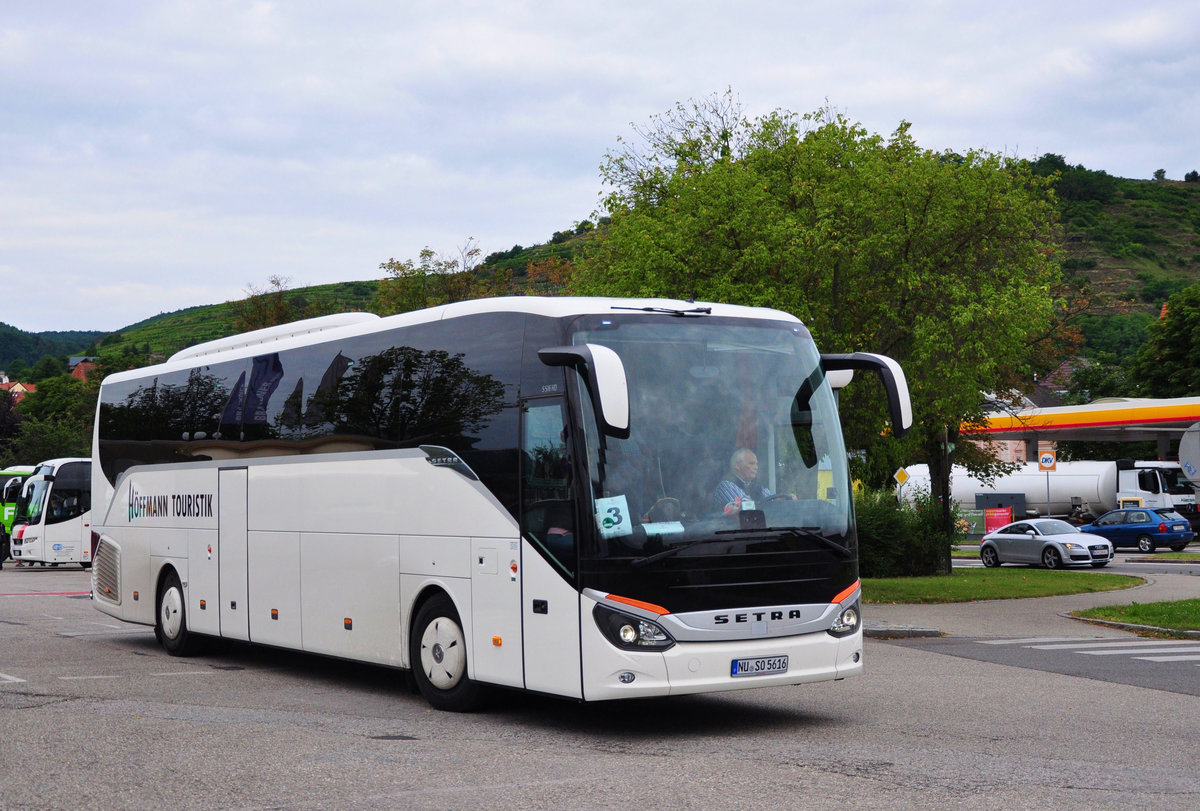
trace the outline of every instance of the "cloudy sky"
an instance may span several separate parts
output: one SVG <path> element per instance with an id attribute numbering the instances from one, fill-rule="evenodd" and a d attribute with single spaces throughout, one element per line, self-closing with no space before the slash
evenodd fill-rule
<path id="1" fill-rule="evenodd" d="M 597 168 L 618 139 L 679 103 L 731 89 L 751 117 L 779 108 L 804 114 L 829 104 L 875 133 L 888 134 L 906 119 L 919 145 L 932 149 L 980 149 L 1026 158 L 1050 152 L 1121 177 L 1149 179 L 1160 167 L 1174 180 L 1200 165 L 1200 2 L 1160 0 L 823 2 L 674 0 L 626 2 L 378 2 L 179 0 L 169 2 L 5 0 L 0 18 L 0 321 L 30 331 L 77 329 L 115 330 L 161 312 L 240 298 L 275 274 L 290 278 L 291 287 L 380 277 L 382 261 L 415 258 L 424 245 L 449 255 L 473 236 L 485 253 L 538 243 L 594 213 L 603 188 Z"/>

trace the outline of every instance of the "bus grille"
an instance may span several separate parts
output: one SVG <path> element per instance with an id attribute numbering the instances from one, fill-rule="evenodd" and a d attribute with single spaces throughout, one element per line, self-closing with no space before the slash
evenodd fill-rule
<path id="1" fill-rule="evenodd" d="M 92 574 L 92 589 L 94 598 L 104 600 L 111 603 L 119 605 L 121 601 L 120 590 L 120 551 L 118 547 L 102 537 L 99 542 L 94 556 Z"/>

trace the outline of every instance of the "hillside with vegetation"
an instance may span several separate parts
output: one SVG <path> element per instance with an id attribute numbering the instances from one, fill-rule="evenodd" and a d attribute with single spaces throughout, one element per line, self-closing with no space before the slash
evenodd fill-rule
<path id="1" fill-rule="evenodd" d="M 0 322 L 0 370 L 6 370 L 17 360 L 27 366 L 32 366 L 44 356 L 67 356 L 79 354 L 93 342 L 104 336 L 105 332 L 95 331 L 73 331 L 30 333 Z"/>
<path id="2" fill-rule="evenodd" d="M 1058 175 L 1054 185 L 1060 204 L 1064 249 L 1063 270 L 1067 281 L 1087 298 L 1088 309 L 1076 318 L 1086 340 L 1080 350 L 1084 356 L 1126 360 L 1145 342 L 1147 326 L 1157 318 L 1169 297 L 1200 281 L 1200 181 L 1193 172 L 1187 181 L 1122 179 L 1080 166 L 1067 166 L 1060 156 L 1047 155 L 1032 164 L 1036 172 Z"/>

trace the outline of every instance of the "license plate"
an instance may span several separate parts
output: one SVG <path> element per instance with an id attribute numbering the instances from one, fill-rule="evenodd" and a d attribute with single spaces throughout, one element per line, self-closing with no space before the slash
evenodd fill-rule
<path id="1" fill-rule="evenodd" d="M 1173 525 L 1172 530 L 1175 531 L 1185 531 L 1187 527 L 1183 524 Z"/>
<path id="2" fill-rule="evenodd" d="M 778 656 L 776 657 L 759 657 L 743 659 L 734 659 L 731 663 L 731 677 L 755 676 L 782 673 L 788 671 L 788 656 Z"/>

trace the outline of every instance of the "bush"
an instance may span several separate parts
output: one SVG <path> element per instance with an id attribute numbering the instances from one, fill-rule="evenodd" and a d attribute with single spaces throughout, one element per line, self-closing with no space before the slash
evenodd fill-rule
<path id="1" fill-rule="evenodd" d="M 900 505 L 891 490 L 864 490 L 856 494 L 856 510 L 859 544 L 860 576 L 874 578 L 930 575 L 941 572 L 949 556 L 950 540 L 940 528 L 941 513 L 927 493 L 916 495 L 912 505 Z"/>

